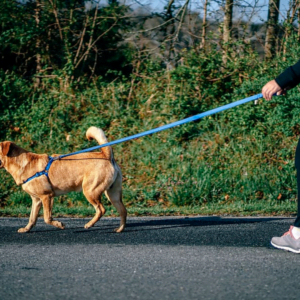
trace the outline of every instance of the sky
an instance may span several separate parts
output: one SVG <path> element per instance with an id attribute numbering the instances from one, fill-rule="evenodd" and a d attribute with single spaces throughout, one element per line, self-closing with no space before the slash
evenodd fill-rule
<path id="1" fill-rule="evenodd" d="M 134 7 L 142 6 L 149 7 L 155 11 L 162 11 L 164 7 L 169 2 L 166 0 L 124 0 L 125 3 L 131 5 Z M 263 22 L 267 20 L 268 8 L 268 4 L 269 0 L 243 0 L 243 3 L 248 3 L 252 6 L 256 1 L 257 5 L 262 7 L 257 9 L 257 13 L 253 20 L 255 22 Z M 283 21 L 286 16 L 287 11 L 289 6 L 290 0 L 281 0 L 280 7 L 280 21 Z M 204 0 L 190 0 L 190 9 L 197 11 L 201 14 Z M 210 10 L 212 14 L 218 7 L 217 1 L 210 0 Z M 179 2 L 183 4 L 185 3 L 185 0 L 179 1 L 181 0 L 176 0 L 177 4 Z M 238 1 L 233 0 L 236 2 Z"/>

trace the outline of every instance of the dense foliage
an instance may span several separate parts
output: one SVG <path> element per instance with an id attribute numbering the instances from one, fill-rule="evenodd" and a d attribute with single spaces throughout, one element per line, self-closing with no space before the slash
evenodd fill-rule
<path id="1" fill-rule="evenodd" d="M 37 28 L 32 15 L 31 7 L 35 2 L 16 6 L 15 2 L 3 0 L 0 11 L 6 10 L 20 17 L 11 19 L 7 14 L 0 14 L 0 48 L 1 58 L 0 81 L 0 140 L 10 140 L 27 149 L 39 153 L 66 153 L 91 146 L 85 139 L 85 132 L 89 126 L 98 126 L 106 132 L 109 141 L 169 123 L 260 92 L 263 84 L 272 79 L 286 67 L 299 59 L 300 49 L 296 37 L 289 37 L 288 55 L 280 55 L 270 63 L 261 61 L 253 48 L 247 42 L 237 41 L 230 43 L 226 68 L 223 67 L 222 52 L 217 45 L 211 45 L 206 49 L 195 48 L 182 51 L 180 61 L 173 70 L 167 70 L 160 60 L 148 58 L 140 59 L 129 44 L 121 43 L 121 31 L 130 25 L 120 17 L 127 8 L 112 1 L 109 6 L 98 9 L 99 24 L 93 25 L 95 8 L 86 13 L 81 8 L 81 1 L 43 1 L 39 13 L 40 22 Z M 296 189 L 293 157 L 299 131 L 300 100 L 299 88 L 295 88 L 285 96 L 277 97 L 270 102 L 262 102 L 256 106 L 251 103 L 208 118 L 148 137 L 114 146 L 115 156 L 122 169 L 124 177 L 124 199 L 127 206 L 180 205 L 198 205 L 210 202 L 255 201 L 296 201 Z M 31 202 L 16 186 L 9 174 L 1 169 L 0 196 L 2 205 Z M 83 202 L 83 196 L 79 194 L 59 198 L 73 205 Z M 95 38 L 108 30 L 107 34 L 94 43 Z M 41 58 L 37 63 L 37 39 Z M 54 10 L 59 13 L 59 27 Z M 89 48 L 90 37 L 94 46 Z"/>

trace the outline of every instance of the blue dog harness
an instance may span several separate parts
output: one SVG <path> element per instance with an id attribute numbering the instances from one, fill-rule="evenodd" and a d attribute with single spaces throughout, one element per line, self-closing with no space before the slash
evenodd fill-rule
<path id="1" fill-rule="evenodd" d="M 44 170 L 40 172 L 38 172 L 34 175 L 28 178 L 27 180 L 23 181 L 23 185 L 24 184 L 30 181 L 35 178 L 39 177 L 43 175 L 47 175 L 46 176 L 48 179 L 49 181 L 49 177 L 48 172 L 52 163 L 53 163 L 53 161 L 57 160 L 59 157 L 54 158 L 50 156 L 49 157 L 49 161 Z"/>

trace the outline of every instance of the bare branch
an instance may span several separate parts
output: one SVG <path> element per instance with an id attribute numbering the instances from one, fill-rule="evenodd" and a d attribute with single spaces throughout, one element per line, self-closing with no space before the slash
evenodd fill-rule
<path id="1" fill-rule="evenodd" d="M 83 43 L 83 41 L 85 34 L 87 26 L 88 20 L 88 15 L 86 15 L 86 20 L 82 34 L 80 39 L 80 43 L 78 48 L 77 51 L 74 61 L 74 64 L 76 64 L 77 60 L 78 57 Z"/>
<path id="2" fill-rule="evenodd" d="M 98 40 L 108 33 L 117 23 L 118 21 L 117 19 L 114 24 L 109 27 L 104 33 L 97 37 L 94 42 L 90 45 L 89 46 L 87 50 L 86 50 L 82 56 L 78 61 L 75 67 L 75 69 L 77 68 L 80 63 L 85 57 L 89 52 L 92 47 L 98 42 Z"/>
<path id="3" fill-rule="evenodd" d="M 178 26 L 177 32 L 174 38 L 174 40 L 177 40 L 178 38 L 179 33 L 181 29 L 183 21 L 183 19 L 185 15 L 186 10 L 189 3 L 189 0 L 187 0 L 185 4 L 184 3 L 184 7 L 181 17 L 180 22 Z"/>
<path id="4" fill-rule="evenodd" d="M 58 27 L 59 31 L 60 39 L 63 40 L 62 31 L 59 20 L 57 10 L 54 5 L 52 0 L 49 0 L 49 1 L 52 6 L 52 10 L 56 20 L 56 23 Z"/>
<path id="5" fill-rule="evenodd" d="M 174 18 L 169 19 L 165 22 L 163 22 L 163 23 L 159 25 L 148 29 L 136 31 L 133 32 L 129 32 L 129 34 L 143 33 L 151 31 L 162 27 L 166 25 L 172 21 L 177 19 L 177 18 L 185 7 L 185 5 L 181 7 Z M 189 0 L 186 1 L 189 2 Z"/>

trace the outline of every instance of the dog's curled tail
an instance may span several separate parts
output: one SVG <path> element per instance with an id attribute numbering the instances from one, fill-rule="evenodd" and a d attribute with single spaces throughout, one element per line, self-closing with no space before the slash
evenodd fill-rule
<path id="1" fill-rule="evenodd" d="M 102 129 L 92 126 L 87 130 L 86 135 L 87 139 L 90 140 L 95 139 L 98 143 L 99 145 L 107 143 L 108 141 Z M 101 149 L 106 159 L 111 160 L 112 158 L 112 150 L 110 146 L 108 146 Z"/>

